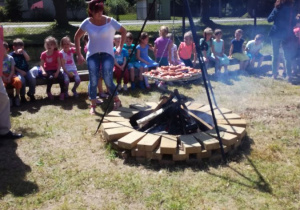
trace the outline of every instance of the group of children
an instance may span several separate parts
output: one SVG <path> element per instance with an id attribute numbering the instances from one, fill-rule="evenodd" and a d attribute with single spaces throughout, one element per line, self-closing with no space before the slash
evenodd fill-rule
<path id="1" fill-rule="evenodd" d="M 78 97 L 77 88 L 81 82 L 74 59 L 75 48 L 69 37 L 63 37 L 60 42 L 60 51 L 57 40 L 54 37 L 50 36 L 45 39 L 44 44 L 45 51 L 41 53 L 40 59 L 41 59 L 40 65 L 29 69 L 28 61 L 30 57 L 24 49 L 24 42 L 20 39 L 13 40 L 13 52 L 6 54 L 9 50 L 8 44 L 4 42 L 6 53 L 3 63 L 3 81 L 6 87 L 11 86 L 17 91 L 14 97 L 14 102 L 16 106 L 20 106 L 20 100 L 25 103 L 25 88 L 27 83 L 29 87 L 27 94 L 32 102 L 35 100 L 35 95 L 36 78 L 41 77 L 47 80 L 47 87 L 46 92 L 50 101 L 54 98 L 51 92 L 53 81 L 56 78 L 60 86 L 60 91 L 59 99 L 63 100 L 67 97 L 69 97 L 68 88 L 71 78 L 74 78 L 74 85 L 71 91 L 74 97 Z M 123 90 L 127 92 L 129 80 L 133 91 L 136 88 L 135 77 L 138 76 L 138 87 L 142 89 L 150 89 L 148 78 L 143 76 L 143 73 L 151 69 L 159 66 L 176 65 L 182 65 L 194 67 L 196 60 L 196 49 L 191 32 L 184 33 L 184 42 L 181 42 L 178 49 L 174 41 L 174 35 L 169 32 L 167 26 L 161 26 L 159 32 L 159 36 L 154 42 L 154 47 L 149 42 L 149 35 L 145 32 L 142 33 L 139 40 L 139 44 L 135 47 L 133 43 L 134 39 L 132 33 L 128 32 L 126 36 L 126 40 L 121 53 L 115 55 L 114 75 L 118 84 L 118 90 L 122 89 L 121 82 L 123 78 Z M 226 73 L 229 62 L 229 58 L 237 58 L 240 62 L 240 69 L 245 70 L 250 60 L 250 65 L 254 67 L 254 62 L 258 61 L 259 68 L 263 60 L 263 55 L 259 52 L 262 47 L 263 35 L 257 34 L 254 40 L 249 41 L 244 50 L 244 41 L 242 38 L 243 31 L 239 29 L 235 31 L 235 37 L 231 42 L 228 58 L 224 52 L 224 42 L 222 39 L 222 31 L 217 28 L 214 32 L 209 28 L 205 28 L 203 36 L 205 37 L 200 39 L 200 45 L 206 65 L 213 62 L 215 65 L 216 73 L 220 72 L 223 65 Z M 102 84 L 102 80 L 101 75 L 98 83 L 99 97 L 104 98 L 109 96 L 103 92 Z M 118 48 L 121 42 L 121 35 L 115 35 L 114 40 L 114 51 Z M 88 36 L 86 35 L 82 38 L 86 46 L 88 43 Z M 152 50 L 155 57 L 154 61 L 147 53 Z M 126 69 L 125 66 L 127 59 L 130 59 Z M 97 103 L 102 103 L 101 98 Z"/>

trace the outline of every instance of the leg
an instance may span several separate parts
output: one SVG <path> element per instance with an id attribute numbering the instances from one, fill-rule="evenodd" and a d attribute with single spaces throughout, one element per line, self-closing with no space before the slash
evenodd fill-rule
<path id="1" fill-rule="evenodd" d="M 18 73 L 17 74 L 18 77 L 22 83 L 22 86 L 20 91 L 20 95 L 21 97 L 25 97 L 26 87 L 26 81 L 25 77 Z"/>
<path id="2" fill-rule="evenodd" d="M 276 78 L 277 78 L 278 72 L 278 62 L 279 50 L 281 42 L 281 41 L 282 40 L 278 39 L 273 38 L 272 41 L 273 54 L 272 65 L 272 69 L 273 77 Z"/>
<path id="3" fill-rule="evenodd" d="M 0 135 L 4 135 L 8 133 L 9 132 L 11 128 L 10 117 L 10 102 L 7 93 L 3 84 L 2 78 L 0 76 L 0 102 L 1 100 L 0 107 Z"/>
<path id="4" fill-rule="evenodd" d="M 64 91 L 65 97 L 66 97 L 70 96 L 68 95 L 68 91 L 69 87 L 70 79 L 68 75 L 69 74 L 63 73 L 64 79 L 64 85 L 65 93 Z"/>
<path id="5" fill-rule="evenodd" d="M 100 58 L 101 58 L 99 53 L 95 53 L 87 59 L 87 63 L 89 74 L 89 82 L 88 89 L 89 95 L 91 102 L 91 108 L 90 112 L 91 114 L 95 114 L 96 100 L 97 93 L 97 89 L 99 77 L 100 62 Z"/>
<path id="6" fill-rule="evenodd" d="M 77 71 L 72 72 L 74 73 L 74 85 L 72 89 L 72 91 L 75 97 L 79 96 L 78 95 L 76 90 L 80 84 L 81 82 L 81 80 L 79 76 Z M 102 83 L 101 84 L 102 86 Z"/>

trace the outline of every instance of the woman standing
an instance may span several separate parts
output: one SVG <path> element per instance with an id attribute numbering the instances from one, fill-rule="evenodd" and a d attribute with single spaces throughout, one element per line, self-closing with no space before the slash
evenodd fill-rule
<path id="1" fill-rule="evenodd" d="M 284 53 L 285 60 L 287 71 L 288 80 L 290 81 L 291 71 L 291 67 L 292 59 L 294 55 L 295 51 L 295 37 L 293 33 L 293 27 L 295 24 L 295 18 L 296 16 L 294 12 L 293 5 L 293 0 L 276 0 L 273 11 L 270 14 L 268 18 L 268 22 L 274 22 L 274 23 L 269 33 L 269 35 L 272 41 L 273 53 L 272 66 L 273 78 L 276 79 L 278 75 L 278 63 L 280 44 L 282 46 Z"/>
<path id="2" fill-rule="evenodd" d="M 126 38 L 126 29 L 120 25 L 117 21 L 110 17 L 103 15 L 104 5 L 104 0 L 93 0 L 88 3 L 88 13 L 89 17 L 82 22 L 79 28 L 75 34 L 75 44 L 78 57 L 78 63 L 81 64 L 85 62 L 80 49 L 80 38 L 87 32 L 89 39 L 87 46 L 87 51 L 86 58 L 88 67 L 89 75 L 89 85 L 88 89 L 89 95 L 91 101 L 91 105 L 90 114 L 95 114 L 96 102 L 97 90 L 97 86 L 99 77 L 100 69 L 101 69 L 103 77 L 105 83 L 109 89 L 110 93 L 114 93 L 115 85 L 113 81 L 114 51 L 113 50 L 113 39 L 116 31 L 119 31 L 121 34 L 121 42 L 120 46 L 116 50 L 116 54 L 120 54 L 121 51 Z M 116 91 L 116 95 L 112 97 L 114 97 L 114 110 L 121 106 L 121 102 Z"/>

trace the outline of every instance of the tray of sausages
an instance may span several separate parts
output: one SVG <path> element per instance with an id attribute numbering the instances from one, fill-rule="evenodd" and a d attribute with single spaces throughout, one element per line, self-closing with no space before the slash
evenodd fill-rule
<path id="1" fill-rule="evenodd" d="M 158 67 L 154 70 L 153 70 L 143 73 L 144 76 L 146 76 L 151 79 L 154 79 L 162 81 L 183 81 L 197 79 L 201 76 L 201 70 L 188 67 L 180 66 L 160 66 L 162 67 Z"/>

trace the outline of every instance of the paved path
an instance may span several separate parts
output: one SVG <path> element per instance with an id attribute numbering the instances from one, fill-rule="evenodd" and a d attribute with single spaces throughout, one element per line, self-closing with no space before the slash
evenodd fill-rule
<path id="1" fill-rule="evenodd" d="M 2 23 L 4 28 L 16 28 L 20 27 L 27 28 L 34 28 L 45 27 L 50 25 L 50 23 L 46 24 L 23 24 L 17 24 L 5 25 L 5 23 Z M 245 22 L 254 21 L 254 19 L 252 18 L 225 18 L 221 19 L 210 19 L 216 23 L 235 22 Z M 139 20 L 131 21 L 133 20 L 130 20 L 126 21 L 120 21 L 121 24 L 125 26 L 128 25 L 138 25 L 142 26 L 144 22 L 143 20 Z M 156 21 L 147 21 L 147 25 L 167 24 L 172 24 L 173 22 L 173 20 L 163 20 L 159 21 L 155 20 Z M 175 20 L 174 22 L 177 24 L 181 24 L 182 22 L 182 20 Z M 263 21 L 267 19 L 263 18 L 260 18 L 256 20 L 259 21 Z M 79 23 L 74 23 L 76 24 L 70 24 L 77 27 L 79 26 Z M 186 19 L 186 23 L 188 24 L 189 23 L 188 19 Z M 194 19 L 194 21 L 198 21 L 200 19 Z"/>

